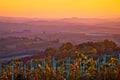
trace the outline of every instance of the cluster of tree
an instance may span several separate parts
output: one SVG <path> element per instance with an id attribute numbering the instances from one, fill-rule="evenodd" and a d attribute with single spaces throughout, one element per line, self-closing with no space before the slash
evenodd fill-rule
<path id="1" fill-rule="evenodd" d="M 48 57 L 48 56 L 52 58 L 53 57 L 55 57 L 59 59 L 61 58 L 68 57 L 69 56 L 74 58 L 76 55 L 76 53 L 74 52 L 78 51 L 82 53 L 84 53 L 88 55 L 94 56 L 99 55 L 103 55 L 104 53 L 109 54 L 109 53 L 113 53 L 114 50 L 118 48 L 117 44 L 114 42 L 109 40 L 105 40 L 101 42 L 88 42 L 76 45 L 70 42 L 64 43 L 58 48 L 60 49 L 56 49 L 51 47 L 48 48 L 43 52 L 39 54 L 44 55 L 44 57 Z"/>
<path id="2" fill-rule="evenodd" d="M 87 55 L 96 57 L 96 58 L 101 56 L 106 53 L 107 54 L 109 55 L 110 54 L 116 55 L 112 53 L 119 53 L 120 51 L 120 50 L 118 51 L 115 49 L 119 49 L 119 48 L 115 42 L 109 40 L 105 40 L 101 42 L 89 42 L 78 44 L 76 45 L 70 42 L 64 43 L 57 49 L 50 47 L 45 50 L 46 51 L 40 52 L 36 55 L 32 56 L 32 58 L 41 58 L 52 59 L 54 56 L 55 58 L 60 60 L 60 59 L 64 60 L 66 57 L 70 57 L 74 59 L 76 56 L 76 51 L 82 53 L 87 54 Z M 118 52 L 115 52 L 116 51 Z"/>
<path id="3" fill-rule="evenodd" d="M 96 43 L 90 42 L 84 43 L 77 45 L 77 50 L 79 50 L 81 52 L 95 55 L 96 54 L 101 54 L 114 52 L 112 51 L 117 48 L 117 44 L 115 42 L 107 40 L 102 41 L 104 42 L 94 42 Z"/>

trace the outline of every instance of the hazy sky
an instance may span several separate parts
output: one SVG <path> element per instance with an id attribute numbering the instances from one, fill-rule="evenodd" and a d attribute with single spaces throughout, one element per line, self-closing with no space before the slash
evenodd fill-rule
<path id="1" fill-rule="evenodd" d="M 32 17 L 49 18 L 55 18 L 72 17 L 81 17 L 98 18 L 98 17 L 107 18 L 120 17 L 120 0 L 0 0 L 0 16 L 4 16 L 19 17 Z"/>

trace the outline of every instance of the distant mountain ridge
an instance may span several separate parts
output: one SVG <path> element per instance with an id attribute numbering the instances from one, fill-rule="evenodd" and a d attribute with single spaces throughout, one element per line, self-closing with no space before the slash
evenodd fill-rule
<path id="1" fill-rule="evenodd" d="M 93 22 L 93 24 L 98 23 L 110 22 L 114 22 L 119 21 L 120 23 L 120 18 L 109 18 L 111 19 L 105 18 L 81 18 L 75 17 L 67 18 L 55 19 L 51 19 L 47 18 L 49 19 L 39 18 L 34 18 L 20 17 L 4 17 L 0 16 L 0 22 L 3 22 L 1 21 L 6 22 L 31 22 L 29 21 L 33 22 L 44 21 L 42 22 L 46 21 L 50 21 L 51 23 L 51 21 L 62 22 L 77 23 L 88 23 L 92 24 Z"/>
<path id="2" fill-rule="evenodd" d="M 34 32 L 64 32 L 81 33 L 105 33 L 116 34 L 120 34 L 119 29 L 120 31 L 120 18 L 112 19 L 106 19 L 90 18 L 79 18 L 75 17 L 71 18 L 55 19 L 47 19 L 31 18 L 20 18 L 4 17 L 0 17 L 0 31 L 4 32 L 9 31 L 12 29 L 19 30 L 30 30 Z"/>

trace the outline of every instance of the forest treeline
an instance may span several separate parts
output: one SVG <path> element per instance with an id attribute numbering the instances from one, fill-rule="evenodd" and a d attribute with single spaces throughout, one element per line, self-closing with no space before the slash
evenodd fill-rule
<path id="1" fill-rule="evenodd" d="M 50 47 L 48 48 L 44 51 L 40 52 L 36 55 L 35 55 L 30 58 L 29 56 L 29 59 L 34 58 L 41 58 L 52 59 L 54 57 L 57 59 L 62 60 L 66 58 L 67 57 L 76 58 L 77 54 L 76 54 L 77 52 L 90 56 L 94 56 L 92 57 L 97 58 L 104 55 L 105 54 L 112 56 L 114 56 L 114 57 L 118 55 L 120 52 L 120 47 L 114 42 L 110 40 L 106 40 L 108 39 L 105 40 L 101 42 L 87 42 L 79 44 L 74 44 L 70 42 L 64 43 L 57 49 L 55 48 Z"/>

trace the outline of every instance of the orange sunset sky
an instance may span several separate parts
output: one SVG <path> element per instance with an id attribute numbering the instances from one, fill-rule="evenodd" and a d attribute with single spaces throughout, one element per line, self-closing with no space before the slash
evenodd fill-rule
<path id="1" fill-rule="evenodd" d="M 116 18 L 120 17 L 120 0 L 0 0 L 0 16 L 18 17 L 28 17 L 51 18 L 58 18 L 71 17 L 94 18 Z"/>

